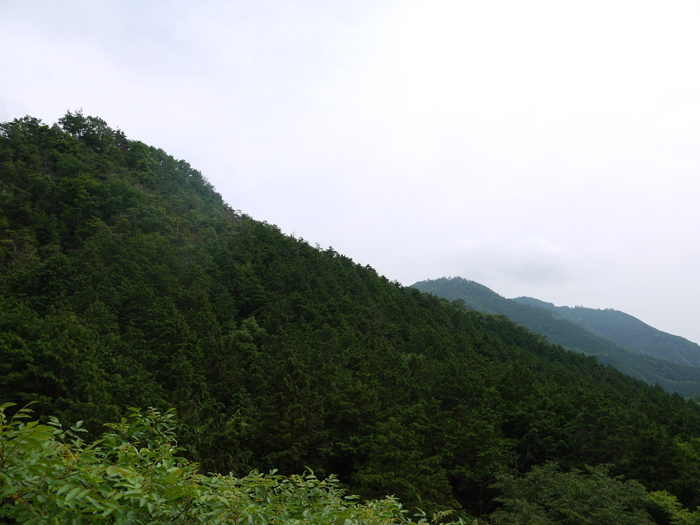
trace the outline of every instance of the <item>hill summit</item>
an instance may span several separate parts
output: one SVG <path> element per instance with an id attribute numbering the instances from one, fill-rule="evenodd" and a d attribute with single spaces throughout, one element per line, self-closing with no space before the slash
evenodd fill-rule
<path id="1" fill-rule="evenodd" d="M 409 509 L 456 509 L 462 517 L 488 515 L 498 508 L 497 496 L 519 501 L 520 479 L 575 480 L 579 470 L 598 480 L 623 475 L 650 490 L 667 490 L 692 508 L 700 503 L 700 406 L 600 364 L 596 358 L 565 350 L 506 318 L 467 309 L 463 304 L 404 287 L 330 249 L 318 248 L 229 207 L 198 170 L 158 149 L 130 139 L 98 118 L 70 112 L 51 127 L 30 116 L 0 125 L 0 398 L 22 405 L 34 400 L 38 417 L 55 416 L 67 424 L 81 419 L 90 436 L 102 435 L 104 423 L 116 422 L 132 406 L 178 411 L 179 447 L 205 471 L 245 475 L 253 469 L 278 469 L 281 474 L 302 474 L 310 467 L 320 478 L 335 472 L 346 488 L 366 499 L 395 494 Z M 609 470 L 585 470 L 585 465 L 610 465 Z"/>

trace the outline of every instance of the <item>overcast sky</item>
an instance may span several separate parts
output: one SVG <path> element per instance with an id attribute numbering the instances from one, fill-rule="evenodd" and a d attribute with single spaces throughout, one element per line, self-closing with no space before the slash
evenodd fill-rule
<path id="1" fill-rule="evenodd" d="M 69 110 L 82 109 L 86 115 L 99 116 L 131 138 L 159 147 L 201 170 L 232 207 L 323 247 L 329 246 L 401 283 L 458 275 L 482 283 L 505 297 L 527 295 L 560 305 L 622 309 L 659 329 L 700 342 L 700 5 L 697 1 L 618 1 L 378 0 L 66 1 L 0 0 L 0 122 L 32 114 L 50 125 Z"/>

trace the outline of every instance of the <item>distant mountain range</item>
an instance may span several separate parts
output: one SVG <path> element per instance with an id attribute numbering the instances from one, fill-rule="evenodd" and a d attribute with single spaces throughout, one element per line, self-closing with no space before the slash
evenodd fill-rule
<path id="1" fill-rule="evenodd" d="M 625 313 L 610 309 L 601 310 L 581 307 L 558 307 L 551 303 L 528 297 L 506 299 L 482 284 L 459 277 L 416 282 L 412 287 L 456 302 L 470 308 L 487 313 L 504 315 L 513 321 L 546 337 L 549 342 L 573 351 L 596 356 L 603 363 L 608 364 L 629 375 L 660 386 L 671 392 L 676 392 L 687 397 L 700 393 L 700 346 L 686 339 L 660 331 Z"/>
<path id="2" fill-rule="evenodd" d="M 682 364 L 694 366 L 700 366 L 700 346 L 682 337 L 666 333 L 650 326 L 629 314 L 611 309 L 592 309 L 579 306 L 571 308 L 566 306 L 558 307 L 551 303 L 528 297 L 519 297 L 512 300 L 521 304 L 544 309 L 550 311 L 555 318 L 568 321 L 600 337 L 614 342 L 627 349 Z"/>

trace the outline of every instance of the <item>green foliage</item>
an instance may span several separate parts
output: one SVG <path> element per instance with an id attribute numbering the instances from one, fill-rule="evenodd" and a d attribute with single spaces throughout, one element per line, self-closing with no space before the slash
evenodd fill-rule
<path id="1" fill-rule="evenodd" d="M 251 523 L 290 524 L 369 524 L 412 523 L 395 498 L 357 503 L 340 488 L 336 479 L 319 480 L 311 473 L 289 477 L 252 473 L 242 478 L 197 473 L 197 465 L 176 456 L 174 414 L 170 411 L 164 414 L 152 409 L 144 413 L 134 408 L 129 417 L 116 424 L 109 424 L 110 430 L 95 442 L 88 444 L 79 435 L 85 432 L 80 422 L 65 431 L 54 417 L 47 426 L 28 420 L 30 411 L 26 406 L 8 419 L 6 411 L 13 403 L 0 405 L 0 465 L 1 493 L 0 518 L 26 524 L 99 523 L 200 523 L 223 524 Z"/>
<path id="2" fill-rule="evenodd" d="M 564 474 L 555 463 L 546 463 L 540 467 L 535 467 L 526 476 L 519 478 L 504 476 L 496 486 L 503 492 L 497 500 L 504 506 L 491 515 L 490 524 L 529 525 L 547 525 L 551 524 L 572 525 L 650 525 L 654 523 L 645 508 L 647 501 L 647 495 L 643 486 L 635 481 L 623 482 L 620 477 L 609 477 L 606 467 L 587 467 L 585 472 L 574 469 Z"/>
<path id="3" fill-rule="evenodd" d="M 656 523 L 660 525 L 696 525 L 700 524 L 700 511 L 691 512 L 680 504 L 676 497 L 666 491 L 656 491 L 648 494 L 646 507 Z"/>

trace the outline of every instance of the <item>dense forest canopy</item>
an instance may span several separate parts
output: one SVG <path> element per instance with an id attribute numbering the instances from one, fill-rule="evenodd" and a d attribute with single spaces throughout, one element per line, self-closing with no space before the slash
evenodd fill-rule
<path id="1" fill-rule="evenodd" d="M 609 480 L 612 491 L 633 499 L 624 512 L 654 514 L 638 497 L 656 490 L 657 508 L 676 508 L 675 498 L 692 511 L 700 502 L 700 406 L 600 364 L 595 358 L 568 351 L 501 316 L 488 315 L 393 282 L 331 249 L 318 248 L 230 208 L 198 171 L 158 149 L 130 139 L 98 118 L 70 112 L 51 127 L 30 116 L 0 125 L 0 399 L 22 406 L 30 401 L 42 421 L 53 415 L 66 425 L 82 420 L 88 437 L 97 437 L 132 406 L 177 411 L 180 445 L 188 459 L 200 462 L 202 471 L 244 476 L 254 469 L 278 469 L 282 475 L 303 474 L 309 467 L 320 479 L 334 473 L 351 492 L 370 499 L 394 494 L 408 509 L 457 510 L 460 516 L 492 516 L 495 523 L 508 522 L 507 512 L 516 512 L 525 486 L 560 479 L 575 485 L 588 476 Z M 563 491 L 556 501 L 533 500 L 530 511 L 556 524 Z"/>

